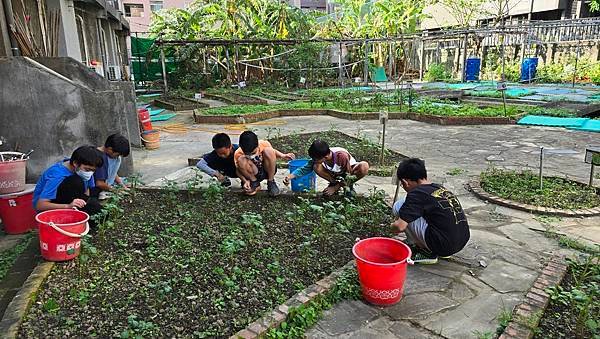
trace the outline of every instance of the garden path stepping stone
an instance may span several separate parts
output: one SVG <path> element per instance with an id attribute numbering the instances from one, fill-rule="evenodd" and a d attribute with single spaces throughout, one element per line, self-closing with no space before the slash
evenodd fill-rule
<path id="1" fill-rule="evenodd" d="M 403 321 L 399 321 L 389 328 L 389 331 L 395 334 L 399 338 L 422 339 L 439 338 L 438 336 L 430 335 L 426 332 L 421 329 L 415 327 L 409 323 Z"/>
<path id="2" fill-rule="evenodd" d="M 384 311 L 387 315 L 396 320 L 413 319 L 422 319 L 429 315 L 458 305 L 459 303 L 439 293 L 422 293 L 424 294 L 408 295 L 403 297 L 400 302 L 392 306 L 385 308 Z"/>
<path id="3" fill-rule="evenodd" d="M 427 292 L 443 292 L 449 287 L 451 280 L 447 278 L 427 272 L 418 267 L 412 266 L 414 267 L 409 267 L 407 274 L 407 278 L 404 285 L 404 295 L 417 294 Z"/>
<path id="4" fill-rule="evenodd" d="M 519 266 L 500 260 L 493 260 L 481 274 L 479 279 L 495 289 L 497 291 L 502 293 L 513 292 L 523 292 L 527 291 L 537 276 L 537 273 L 529 269 Z"/>
<path id="5" fill-rule="evenodd" d="M 483 333 L 496 328 L 497 324 L 497 316 L 504 310 L 511 310 L 520 300 L 520 294 L 503 294 L 495 292 L 491 290 L 485 290 L 476 297 L 462 304 L 456 308 L 430 316 L 424 320 L 417 320 L 420 325 L 435 333 L 440 333 L 443 337 L 452 338 L 472 338 L 477 337 L 476 331 Z"/>
<path id="6" fill-rule="evenodd" d="M 378 315 L 378 311 L 371 307 L 360 301 L 344 301 L 336 305 L 336 307 L 328 311 L 326 311 L 318 326 L 322 330 L 327 334 L 332 336 L 336 336 L 358 330 L 365 324 L 374 318 Z"/>

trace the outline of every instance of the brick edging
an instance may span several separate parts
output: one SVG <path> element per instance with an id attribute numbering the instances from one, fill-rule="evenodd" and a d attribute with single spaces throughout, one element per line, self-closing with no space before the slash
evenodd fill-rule
<path id="1" fill-rule="evenodd" d="M 334 271 L 326 277 L 309 286 L 302 291 L 294 295 L 283 304 L 268 312 L 262 317 L 246 326 L 246 328 L 231 336 L 230 339 L 242 338 L 247 339 L 263 337 L 270 329 L 276 328 L 287 319 L 288 314 L 292 308 L 307 304 L 315 299 L 328 293 L 335 285 L 339 276 L 347 269 L 355 266 L 355 261 L 353 260 L 342 267 Z"/>
<path id="2" fill-rule="evenodd" d="M 153 103 L 155 106 L 170 110 L 176 112 L 188 110 L 193 110 L 201 108 L 208 108 L 209 105 L 198 101 L 193 99 L 182 97 L 177 98 L 190 103 L 186 104 L 177 104 L 170 102 L 166 99 L 154 99 Z"/>
<path id="3" fill-rule="evenodd" d="M 199 114 L 194 111 L 195 123 L 235 124 L 241 122 L 250 123 L 279 117 L 298 116 L 327 115 L 341 119 L 352 120 L 379 120 L 379 113 L 375 112 L 358 112 L 354 113 L 330 109 L 285 109 L 239 115 L 205 115 Z M 505 117 L 471 117 L 449 116 L 441 116 L 430 114 L 424 114 L 404 112 L 388 112 L 389 119 L 396 120 L 411 120 L 440 125 L 497 125 L 516 124 L 516 119 Z"/>
<path id="4" fill-rule="evenodd" d="M 55 262 L 42 262 L 36 266 L 22 286 L 19 291 L 14 297 L 7 307 L 3 317 L 0 323 L 0 335 L 4 338 L 14 338 L 16 337 L 21 324 L 32 302 L 32 298 L 39 289 L 51 271 L 54 266 Z"/>
<path id="5" fill-rule="evenodd" d="M 587 217 L 600 215 L 600 207 L 598 207 L 587 209 L 579 209 L 573 210 L 553 208 L 532 205 L 502 198 L 484 191 L 480 184 L 479 178 L 478 177 L 471 180 L 468 184 L 469 189 L 474 195 L 483 200 L 491 202 L 498 205 L 523 211 L 539 214 L 566 217 Z"/>
<path id="6" fill-rule="evenodd" d="M 560 284 L 566 274 L 568 266 L 564 263 L 565 257 L 564 256 L 553 257 L 540 274 L 526 294 L 525 299 L 513 309 L 512 315 L 512 319 L 504 331 L 499 337 L 499 339 L 529 339 L 533 337 L 534 331 L 538 326 L 542 316 L 549 303 L 550 299 L 549 295 L 545 291 L 546 289 Z"/>

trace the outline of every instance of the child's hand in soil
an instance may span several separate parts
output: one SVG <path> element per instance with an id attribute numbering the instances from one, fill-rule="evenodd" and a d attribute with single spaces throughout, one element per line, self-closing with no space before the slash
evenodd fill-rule
<path id="1" fill-rule="evenodd" d="M 289 186 L 291 179 L 295 178 L 290 174 L 286 176 L 285 176 L 283 180 L 284 185 Z"/>
<path id="2" fill-rule="evenodd" d="M 246 192 L 250 192 L 251 190 L 250 183 L 251 185 L 250 181 L 245 181 L 242 186 L 243 190 Z"/>

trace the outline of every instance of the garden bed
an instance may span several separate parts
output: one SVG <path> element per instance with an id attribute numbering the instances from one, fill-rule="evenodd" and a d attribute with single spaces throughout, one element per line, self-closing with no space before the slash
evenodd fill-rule
<path id="1" fill-rule="evenodd" d="M 492 168 L 482 173 L 479 178 L 472 180 L 469 184 L 471 191 L 481 199 L 503 206 L 517 209 L 529 212 L 570 217 L 583 217 L 600 215 L 600 190 L 596 187 L 590 187 L 584 183 L 556 177 L 543 177 L 543 189 L 540 189 L 539 177 L 530 171 L 522 171 L 504 170 Z"/>
<path id="2" fill-rule="evenodd" d="M 596 252 L 581 262 L 570 260 L 567 274 L 559 286 L 550 288 L 545 291 L 550 297 L 550 302 L 542 316 L 538 328 L 534 330 L 535 338 L 597 338 L 600 334 L 600 288 L 598 284 L 600 280 L 600 253 Z"/>
<path id="3" fill-rule="evenodd" d="M 252 107 L 254 106 L 236 107 L 236 113 L 211 115 L 211 112 L 204 110 L 194 110 L 195 123 L 234 124 L 242 122 L 249 123 L 280 117 L 297 116 L 327 115 L 342 119 L 351 120 L 379 120 L 379 112 L 348 112 L 331 109 L 314 108 L 304 107 L 296 108 L 296 103 L 293 105 L 284 104 L 282 105 L 273 105 L 264 111 L 254 112 L 246 107 Z M 481 117 L 459 116 L 444 116 L 420 113 L 396 112 L 390 111 L 388 115 L 390 120 L 402 119 L 411 120 L 440 125 L 494 125 L 515 124 L 520 116 L 514 117 Z M 304 104 L 308 107 L 308 103 L 299 103 Z"/>
<path id="4" fill-rule="evenodd" d="M 206 93 L 204 96 L 207 98 L 217 100 L 233 105 L 267 105 L 267 100 L 255 97 L 251 97 L 237 94 L 228 92 L 224 93 Z"/>
<path id="5" fill-rule="evenodd" d="M 164 108 L 173 111 L 177 111 L 192 110 L 202 108 L 208 108 L 210 105 L 197 101 L 198 100 L 182 97 L 163 97 L 154 100 L 154 105 L 158 107 Z"/>
<path id="6" fill-rule="evenodd" d="M 341 147 L 347 149 L 357 161 L 367 161 L 371 167 L 369 171 L 369 175 L 384 176 L 391 176 L 393 167 L 407 157 L 399 153 L 386 148 L 384 151 L 384 163 L 380 165 L 379 158 L 381 151 L 381 146 L 367 139 L 353 137 L 344 133 L 336 131 L 327 131 L 323 132 L 319 132 L 296 134 L 281 136 L 269 139 L 273 147 L 284 152 L 291 152 L 295 154 L 297 158 L 309 158 L 307 151 L 311 143 L 316 139 L 320 139 L 325 141 L 332 147 Z"/>
<path id="7" fill-rule="evenodd" d="M 237 332 L 299 291 L 347 263 L 352 258 L 351 249 L 356 237 L 386 235 L 392 220 L 389 209 L 379 195 L 360 199 L 331 201 L 285 196 L 274 199 L 261 195 L 250 197 L 222 192 L 220 186 L 212 186 L 205 190 L 181 192 L 174 190 L 138 191 L 122 203 L 123 211 L 113 216 L 84 248 L 79 260 L 56 265 L 39 292 L 20 329 L 19 337 L 81 337 L 86 336 L 113 337 L 227 337 Z"/>

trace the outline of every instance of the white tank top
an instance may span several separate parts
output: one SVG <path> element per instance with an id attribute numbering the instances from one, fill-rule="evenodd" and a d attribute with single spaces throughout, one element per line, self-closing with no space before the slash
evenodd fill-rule
<path id="1" fill-rule="evenodd" d="M 332 167 L 325 162 L 322 163 L 325 168 L 329 171 L 333 173 L 339 173 L 343 172 L 343 171 L 337 160 L 337 153 L 342 152 L 344 152 L 351 156 L 349 160 L 350 166 L 354 166 L 357 162 L 350 154 L 346 149 L 339 147 L 332 147 L 330 149 L 332 153 L 333 163 Z"/>

